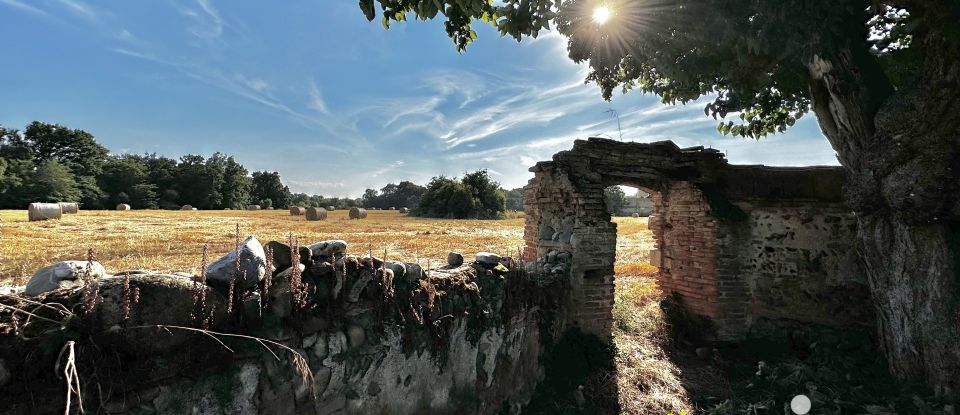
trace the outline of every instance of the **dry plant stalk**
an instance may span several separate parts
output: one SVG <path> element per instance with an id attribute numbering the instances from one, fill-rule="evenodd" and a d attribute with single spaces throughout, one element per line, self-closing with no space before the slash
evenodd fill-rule
<path id="1" fill-rule="evenodd" d="M 200 274 L 198 279 L 194 281 L 194 301 L 195 305 L 194 316 L 194 321 L 200 326 L 205 328 L 208 322 L 206 315 L 206 306 L 205 302 L 206 298 L 206 275 L 208 259 L 208 249 L 206 244 L 203 245 L 202 257 L 200 269 Z"/>
<path id="2" fill-rule="evenodd" d="M 78 408 L 80 413 L 84 413 L 79 375 L 76 366 L 75 341 L 68 341 L 61 349 L 57 359 L 55 370 L 60 378 L 60 363 L 65 353 L 67 353 L 66 361 L 63 366 L 63 376 L 67 387 L 65 411 L 64 415 L 70 415 L 70 410 L 72 406 L 72 397 L 76 395 Z"/>
<path id="3" fill-rule="evenodd" d="M 299 266 L 300 262 L 299 247 L 297 239 L 291 233 L 289 236 L 289 244 L 291 252 L 291 275 L 289 281 L 289 288 L 292 298 L 292 304 L 295 309 L 302 309 L 306 307 L 307 303 L 307 292 L 305 284 L 302 281 L 302 274 Z"/>
<path id="4" fill-rule="evenodd" d="M 99 287 L 94 283 L 94 279 L 92 273 L 93 266 L 95 259 L 95 254 L 93 249 L 89 248 L 87 252 L 87 263 L 85 269 L 83 278 L 84 286 L 82 300 L 82 304 L 84 312 L 89 313 L 95 308 L 99 300 Z"/>
<path id="5" fill-rule="evenodd" d="M 269 290 L 272 283 L 273 265 L 273 249 L 271 246 L 267 246 L 265 252 L 266 257 L 265 270 L 265 274 L 262 286 L 261 299 L 261 307 L 264 308 L 268 307 Z"/>
<path id="6" fill-rule="evenodd" d="M 125 321 L 129 319 L 131 308 L 131 297 L 130 278 L 129 274 L 125 274 L 124 279 L 122 291 L 122 306 L 123 320 Z"/>

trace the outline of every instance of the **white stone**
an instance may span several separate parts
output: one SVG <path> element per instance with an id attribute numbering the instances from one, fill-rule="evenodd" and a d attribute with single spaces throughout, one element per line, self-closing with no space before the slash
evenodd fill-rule
<path id="1" fill-rule="evenodd" d="M 225 284 L 229 284 L 231 280 L 236 279 L 244 289 L 252 287 L 258 283 L 266 274 L 266 259 L 263 247 L 255 236 L 249 236 L 240 246 L 240 272 L 237 276 L 236 264 L 237 250 L 233 250 L 208 266 L 206 278 Z"/>
<path id="2" fill-rule="evenodd" d="M 329 240 L 327 241 L 323 241 L 317 242 L 308 246 L 314 255 L 325 256 L 334 256 L 339 254 L 343 254 L 346 252 L 348 245 L 344 240 Z"/>
<path id="3" fill-rule="evenodd" d="M 24 290 L 24 294 L 28 296 L 36 296 L 40 294 L 62 288 L 78 287 L 83 285 L 82 279 L 86 272 L 88 261 L 63 261 L 38 270 L 30 279 Z M 106 269 L 99 263 L 95 261 L 91 265 L 91 275 L 94 279 L 102 277 L 106 275 Z"/>

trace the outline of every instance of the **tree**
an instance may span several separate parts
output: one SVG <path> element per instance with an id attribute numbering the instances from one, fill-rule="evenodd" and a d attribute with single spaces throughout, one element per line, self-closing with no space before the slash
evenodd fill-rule
<path id="1" fill-rule="evenodd" d="M 604 189 L 604 199 L 608 213 L 615 216 L 623 214 L 623 209 L 628 206 L 628 200 L 626 195 L 622 189 L 618 186 L 611 186 Z"/>
<path id="2" fill-rule="evenodd" d="M 50 159 L 44 161 L 39 164 L 28 181 L 24 181 L 24 188 L 21 194 L 26 194 L 36 198 L 36 201 L 47 202 L 66 202 L 79 200 L 80 192 L 70 170 L 55 160 Z"/>
<path id="3" fill-rule="evenodd" d="M 595 0 L 510 0 L 498 3 L 481 0 L 360 0 L 360 9 L 371 21 L 377 14 L 374 3 L 379 3 L 384 25 L 406 19 L 408 12 L 426 20 L 444 14 L 446 31 L 460 51 L 478 36 L 470 26 L 476 20 L 494 25 L 504 37 L 534 36 L 552 24 L 568 38 L 568 55 L 575 62 L 588 62 L 591 70 L 586 80 L 596 83 L 608 99 L 616 88 L 655 93 L 666 103 L 685 103 L 705 96 L 712 100 L 704 111 L 714 117 L 736 116 L 740 120 L 724 121 L 718 128 L 723 133 L 756 138 L 784 130 L 811 110 L 846 172 L 845 199 L 858 216 L 859 251 L 867 271 L 878 317 L 879 335 L 892 372 L 902 378 L 919 378 L 956 396 L 960 391 L 960 280 L 960 176 L 960 110 L 960 3 L 956 0 L 794 0 L 772 1 L 740 0 L 682 0 L 671 2 L 611 2 L 612 18 L 603 25 L 591 20 Z"/>
<path id="4" fill-rule="evenodd" d="M 482 169 L 475 172 L 467 174 L 463 177 L 462 182 L 470 191 L 473 199 L 473 204 L 477 210 L 477 217 L 484 219 L 492 219 L 500 217 L 506 209 L 506 198 L 505 193 L 500 187 L 498 183 L 489 178 L 488 170 Z"/>
<path id="5" fill-rule="evenodd" d="M 496 182 L 489 179 L 486 170 L 480 170 L 466 175 L 460 180 L 443 176 L 439 176 L 432 178 L 413 213 L 419 216 L 464 219 L 468 218 L 481 219 L 493 219 L 502 216 L 505 210 L 505 194 Z"/>
<path id="6" fill-rule="evenodd" d="M 250 192 L 253 186 L 253 182 L 249 176 L 247 169 L 240 164 L 231 156 L 226 156 L 220 153 L 216 153 L 207 160 L 208 168 L 213 168 L 217 170 L 222 178 L 220 182 L 219 194 L 221 195 L 221 199 L 220 208 L 226 207 L 234 209 L 242 209 L 250 198 Z"/>
<path id="7" fill-rule="evenodd" d="M 207 161 L 201 155 L 187 155 L 182 157 L 177 167 L 176 182 L 180 197 L 179 205 L 189 204 L 200 209 L 212 209 L 220 207 L 222 200 L 220 190 L 223 180 L 222 170 L 208 165 Z"/>
<path id="8" fill-rule="evenodd" d="M 273 206 L 288 207 L 291 203 L 291 193 L 288 187 L 283 184 L 278 172 L 269 172 L 264 171 L 260 172 L 253 172 L 252 179 L 251 203 L 259 203 L 265 199 L 270 199 Z"/>
<path id="9" fill-rule="evenodd" d="M 134 157 L 120 157 L 111 157 L 103 166 L 103 171 L 97 181 L 100 188 L 105 194 L 106 206 L 114 206 L 120 203 L 128 203 L 136 209 L 156 208 L 157 204 L 155 186 L 147 183 L 147 168 Z M 126 196 L 125 200 L 121 200 L 120 194 Z"/>
<path id="10" fill-rule="evenodd" d="M 523 211 L 524 209 L 523 202 L 524 204 L 524 192 L 523 188 L 516 188 L 506 192 L 506 209 L 510 210 L 519 211 Z"/>

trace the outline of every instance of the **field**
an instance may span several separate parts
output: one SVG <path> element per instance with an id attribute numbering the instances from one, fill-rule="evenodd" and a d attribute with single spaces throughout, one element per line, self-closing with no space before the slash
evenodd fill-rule
<path id="1" fill-rule="evenodd" d="M 395 211 L 369 211 L 369 218 L 362 220 L 348 220 L 346 210 L 331 211 L 327 220 L 307 222 L 303 217 L 291 216 L 286 210 L 240 211 L 83 211 L 74 215 L 64 215 L 61 220 L 28 223 L 26 211 L 0 210 L 0 285 L 24 285 L 35 270 L 58 261 L 85 259 L 87 248 L 94 248 L 97 259 L 111 272 L 133 269 L 147 269 L 168 272 L 179 271 L 196 272 L 200 264 L 203 245 L 207 245 L 212 260 L 233 249 L 235 226 L 240 225 L 241 235 L 255 234 L 263 243 L 272 240 L 286 241 L 291 234 L 303 244 L 332 239 L 344 239 L 350 244 L 349 252 L 360 255 L 373 250 L 375 256 L 382 256 L 386 250 L 388 259 L 444 265 L 449 251 L 460 251 L 468 258 L 480 250 L 513 256 L 523 244 L 523 219 L 485 220 L 447 220 L 410 217 Z M 622 237 L 618 238 L 619 271 L 634 270 L 646 261 L 646 253 L 652 245 L 645 218 L 616 218 Z"/>

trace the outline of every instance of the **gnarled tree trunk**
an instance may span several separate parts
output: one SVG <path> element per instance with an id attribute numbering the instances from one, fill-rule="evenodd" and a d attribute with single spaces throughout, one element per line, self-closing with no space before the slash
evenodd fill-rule
<path id="1" fill-rule="evenodd" d="M 860 253 L 866 268 L 878 317 L 879 336 L 892 372 L 900 378 L 921 380 L 945 393 L 960 397 L 960 220 L 959 198 L 960 184 L 960 42 L 933 29 L 917 33 L 911 47 L 920 48 L 922 60 L 917 78 L 895 90 L 885 78 L 877 60 L 866 48 L 852 47 L 830 56 L 816 56 L 809 65 L 814 110 L 824 133 L 829 139 L 848 175 L 845 196 L 858 215 Z"/>

